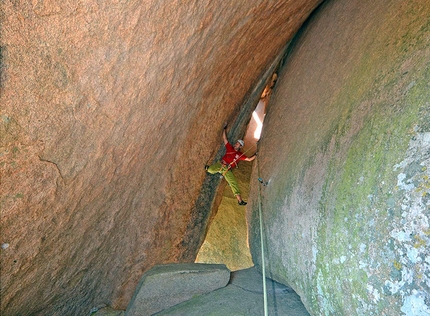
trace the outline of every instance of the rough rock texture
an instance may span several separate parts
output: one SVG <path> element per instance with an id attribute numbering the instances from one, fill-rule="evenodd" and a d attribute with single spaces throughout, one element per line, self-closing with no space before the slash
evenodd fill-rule
<path id="1" fill-rule="evenodd" d="M 428 1 L 379 0 L 328 1 L 318 10 L 294 43 L 271 100 L 263 129 L 258 161 L 261 174 L 270 183 L 262 189 L 262 198 L 267 269 L 277 281 L 290 284 L 299 294 L 311 315 L 430 315 L 430 79 L 430 7 Z M 257 204 L 257 184 L 255 179 L 250 194 L 253 198 L 248 218 L 252 222 L 251 247 L 254 262 L 261 265 Z"/>
<path id="2" fill-rule="evenodd" d="M 188 264 L 185 263 L 181 264 L 177 264 L 159 265 L 152 268 L 145 273 L 139 283 L 125 313 L 126 316 L 133 316 L 152 315 L 163 310 L 188 300 L 196 296 L 208 293 L 226 286 L 230 279 L 230 272 L 225 265 L 219 264 L 202 264 L 198 263 Z"/>
<path id="3" fill-rule="evenodd" d="M 202 295 L 198 295 L 190 300 L 164 310 L 154 315 L 178 315 L 191 316 L 211 315 L 213 316 L 238 315 L 255 316 L 264 314 L 264 297 L 262 276 L 255 267 L 232 272 L 230 281 L 228 285 L 213 292 Z M 276 282 L 270 279 L 266 278 L 267 307 L 269 315 L 277 315 L 308 316 L 309 314 L 298 296 L 291 287 Z M 104 307 L 97 311 L 94 315 L 101 316 L 120 316 L 124 315 L 125 311 L 114 310 L 109 307 Z"/>
<path id="4" fill-rule="evenodd" d="M 264 315 L 264 302 L 262 277 L 255 268 L 251 268 L 233 272 L 230 284 L 225 287 L 205 295 L 198 296 L 188 301 L 156 314 L 157 315 L 192 316 L 210 315 L 213 316 L 239 315 L 254 316 Z M 278 283 L 272 280 L 266 279 L 267 301 L 268 315 L 280 315 L 309 316 L 309 315 L 299 297 L 290 287 Z"/>
<path id="5" fill-rule="evenodd" d="M 95 306 L 106 304 L 118 309 L 125 309 L 143 272 L 160 263 L 193 261 L 203 240 L 211 209 L 220 201 L 215 199 L 217 182 L 206 179 L 203 164 L 216 154 L 223 122 L 238 120 L 232 135 L 241 134 L 250 115 L 249 109 L 240 107 L 245 99 L 258 98 L 264 86 L 265 71 L 320 0 L 282 1 L 143 1 L 139 0 L 91 1 L 56 0 L 22 1 L 2 0 L 1 73 L 1 244 L 1 312 L 7 315 L 45 315 L 86 314 Z"/>
<path id="6" fill-rule="evenodd" d="M 116 310 L 110 307 L 104 307 L 93 311 L 95 312 L 91 315 L 102 316 L 124 316 L 126 311 Z"/>

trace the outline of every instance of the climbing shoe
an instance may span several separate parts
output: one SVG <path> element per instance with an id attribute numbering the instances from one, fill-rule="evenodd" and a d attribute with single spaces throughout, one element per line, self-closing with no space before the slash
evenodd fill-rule
<path id="1" fill-rule="evenodd" d="M 242 200 L 242 201 L 239 202 L 238 200 L 238 204 L 242 206 L 243 206 L 247 204 L 247 202 L 246 202 Z"/>
<path id="2" fill-rule="evenodd" d="M 209 167 L 209 165 L 205 165 L 205 170 L 207 171 Z"/>

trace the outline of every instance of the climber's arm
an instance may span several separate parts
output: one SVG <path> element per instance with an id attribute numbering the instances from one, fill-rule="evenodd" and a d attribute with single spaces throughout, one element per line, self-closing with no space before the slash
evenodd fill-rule
<path id="1" fill-rule="evenodd" d="M 227 134 L 226 136 L 226 131 L 227 125 L 225 125 L 223 131 L 223 138 L 224 144 L 227 144 L 228 143 Z"/>
<path id="2" fill-rule="evenodd" d="M 252 161 L 256 158 L 256 154 L 254 154 L 254 155 L 250 157 L 247 157 L 243 160 L 248 161 Z"/>

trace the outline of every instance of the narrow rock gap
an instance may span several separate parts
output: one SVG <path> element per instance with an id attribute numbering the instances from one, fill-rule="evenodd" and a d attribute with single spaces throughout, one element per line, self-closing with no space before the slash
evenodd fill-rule
<path id="1" fill-rule="evenodd" d="M 242 270 L 254 266 L 250 252 L 248 241 L 248 230 L 245 215 L 246 207 L 239 206 L 228 185 L 226 185 L 223 192 L 223 197 L 215 217 L 212 222 L 209 228 L 205 239 L 199 251 L 195 262 L 200 263 L 220 263 L 224 264 L 232 271 Z M 261 95 L 260 99 L 253 112 L 244 137 L 243 137 L 245 144 L 242 150 L 248 156 L 252 156 L 257 150 L 257 143 L 260 137 L 263 125 L 264 118 L 272 89 L 277 79 L 276 71 Z M 253 162 L 240 162 L 234 173 L 239 184 L 244 200 L 248 200 L 251 173 Z M 232 139 L 228 140 L 232 143 L 236 141 Z"/>

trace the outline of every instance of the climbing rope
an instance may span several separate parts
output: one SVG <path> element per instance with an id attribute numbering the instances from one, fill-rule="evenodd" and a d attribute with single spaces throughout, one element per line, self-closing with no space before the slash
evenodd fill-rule
<path id="1" fill-rule="evenodd" d="M 239 159 L 243 156 L 251 149 L 256 146 L 252 146 L 250 147 L 238 157 L 234 159 L 231 163 L 227 165 L 227 169 L 222 173 L 222 177 L 226 176 L 225 175 Z"/>
<path id="2" fill-rule="evenodd" d="M 265 266 L 264 246 L 263 231 L 262 209 L 261 192 L 261 188 L 259 184 L 258 187 L 258 199 L 259 215 L 260 237 L 262 264 L 262 276 L 263 282 L 264 314 L 266 316 L 268 316 L 267 295 L 266 283 Z M 268 184 L 264 182 L 260 176 L 259 164 L 257 160 L 257 169 L 258 181 L 264 186 Z"/>

